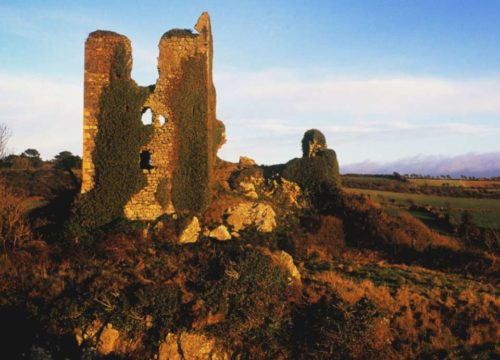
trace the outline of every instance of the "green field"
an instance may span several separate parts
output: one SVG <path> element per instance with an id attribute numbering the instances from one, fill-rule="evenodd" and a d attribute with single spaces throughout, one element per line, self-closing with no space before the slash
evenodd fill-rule
<path id="1" fill-rule="evenodd" d="M 413 204 L 421 206 L 425 206 L 429 205 L 437 209 L 450 209 L 451 216 L 459 223 L 461 215 L 464 210 L 471 211 L 477 225 L 483 227 L 500 229 L 500 200 L 492 199 L 459 198 L 455 197 L 444 197 L 432 195 L 428 195 L 404 193 L 374 190 L 345 188 L 347 192 L 367 195 L 373 200 L 387 207 L 402 207 L 406 208 Z"/>

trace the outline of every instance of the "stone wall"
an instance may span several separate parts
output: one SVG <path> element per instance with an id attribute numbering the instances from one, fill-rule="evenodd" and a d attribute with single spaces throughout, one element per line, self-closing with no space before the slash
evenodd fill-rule
<path id="1" fill-rule="evenodd" d="M 151 152 L 153 168 L 142 170 L 148 182 L 145 187 L 130 198 L 124 209 L 124 216 L 130 219 L 151 220 L 159 216 L 176 212 L 172 200 L 173 175 L 182 160 L 179 156 L 179 139 L 184 138 L 186 134 L 179 133 L 179 120 L 171 103 L 172 94 L 179 91 L 179 83 L 183 78 L 183 65 L 185 61 L 195 56 L 203 59 L 205 78 L 203 101 L 192 106 L 204 106 L 205 117 L 195 120 L 203 123 L 208 133 L 196 135 L 207 138 L 205 151 L 208 155 L 208 161 L 203 165 L 208 175 L 207 182 L 211 184 L 216 154 L 222 139 L 218 134 L 223 133 L 223 124 L 216 119 L 215 108 L 216 104 L 215 91 L 212 81 L 212 39 L 210 19 L 207 13 L 202 13 L 195 27 L 197 34 L 187 30 L 171 30 L 163 35 L 159 44 L 158 68 L 159 74 L 154 90 L 144 104 L 144 110 L 150 109 L 153 117 L 151 140 L 140 150 Z M 124 44 L 132 66 L 131 48 L 130 41 L 124 36 L 104 30 L 91 33 L 87 40 L 85 50 L 84 141 L 82 194 L 100 185 L 94 183 L 94 166 L 92 161 L 94 152 L 100 150 L 95 148 L 95 137 L 100 128 L 97 119 L 99 108 L 99 100 L 103 88 L 109 81 L 109 73 L 114 51 L 118 43 Z M 162 205 L 158 200 L 158 192 L 166 194 L 166 200 Z M 137 167 L 141 155 L 137 154 Z M 166 120 L 160 123 L 160 117 Z"/>
<path id="2" fill-rule="evenodd" d="M 124 36 L 110 31 L 95 31 L 89 35 L 85 44 L 84 94 L 83 142 L 82 182 L 81 193 L 89 192 L 94 186 L 94 166 L 92 158 L 95 145 L 95 139 L 98 129 L 98 125 L 97 116 L 99 111 L 100 97 L 104 86 L 108 85 L 110 76 L 110 72 L 112 61 L 116 48 L 120 45 L 124 46 L 131 70 L 132 64 L 132 53 L 130 40 Z"/>

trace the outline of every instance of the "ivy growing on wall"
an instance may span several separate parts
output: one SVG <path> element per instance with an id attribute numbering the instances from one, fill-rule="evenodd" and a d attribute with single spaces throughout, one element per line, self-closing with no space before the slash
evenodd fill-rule
<path id="1" fill-rule="evenodd" d="M 140 147 L 146 144 L 152 133 L 152 126 L 144 126 L 141 120 L 141 112 L 145 101 L 151 89 L 138 86 L 131 78 L 129 65 L 125 49 L 123 45 L 116 48 L 110 72 L 110 82 L 103 89 L 100 99 L 98 119 L 99 128 L 95 140 L 95 148 L 93 154 L 93 160 L 95 168 L 94 187 L 91 191 L 82 195 L 77 201 L 75 211 L 77 219 L 84 226 L 100 226 L 123 216 L 123 210 L 125 205 L 131 197 L 146 185 L 146 179 L 139 165 Z"/>
<path id="2" fill-rule="evenodd" d="M 214 165 L 213 160 L 208 151 L 209 147 L 209 134 L 206 122 L 208 102 L 206 83 L 207 76 L 205 63 L 202 55 L 196 55 L 184 61 L 182 65 L 181 75 L 178 79 L 176 90 L 171 92 L 170 99 L 171 106 L 177 123 L 176 145 L 177 159 L 172 181 L 172 198 L 175 209 L 182 213 L 196 213 L 202 211 L 208 203 L 210 195 L 209 172 Z"/>

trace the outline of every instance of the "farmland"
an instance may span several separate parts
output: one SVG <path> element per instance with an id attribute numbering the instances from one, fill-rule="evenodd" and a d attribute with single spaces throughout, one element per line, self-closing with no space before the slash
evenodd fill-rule
<path id="1" fill-rule="evenodd" d="M 413 205 L 421 207 L 430 207 L 444 211 L 448 211 L 456 223 L 459 223 L 461 215 L 465 210 L 469 210 L 473 215 L 475 221 L 478 226 L 488 228 L 500 229 L 500 200 L 495 199 L 448 197 L 433 195 L 415 194 L 400 192 L 353 188 L 344 188 L 348 192 L 359 194 L 365 194 L 373 200 L 388 208 L 405 209 L 409 209 Z M 410 212 L 425 221 L 426 214 L 420 212 L 412 211 Z"/>

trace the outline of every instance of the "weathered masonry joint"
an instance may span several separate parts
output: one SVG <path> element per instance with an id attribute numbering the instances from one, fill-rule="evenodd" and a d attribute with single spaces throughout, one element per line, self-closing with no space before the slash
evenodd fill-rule
<path id="1" fill-rule="evenodd" d="M 109 31 L 96 31 L 90 34 L 85 45 L 84 103 L 83 134 L 83 164 L 81 196 L 87 212 L 107 213 L 103 206 L 109 206 L 109 218 L 124 216 L 129 219 L 152 220 L 164 214 L 200 212 L 209 201 L 212 186 L 214 165 L 217 151 L 224 141 L 224 126 L 216 117 L 216 96 L 212 78 L 213 45 L 209 13 L 202 13 L 195 27 L 195 31 L 174 29 L 165 33 L 159 43 L 158 69 L 159 75 L 155 85 L 144 87 L 139 86 L 131 79 L 132 51 L 130 40 L 125 36 Z"/>

